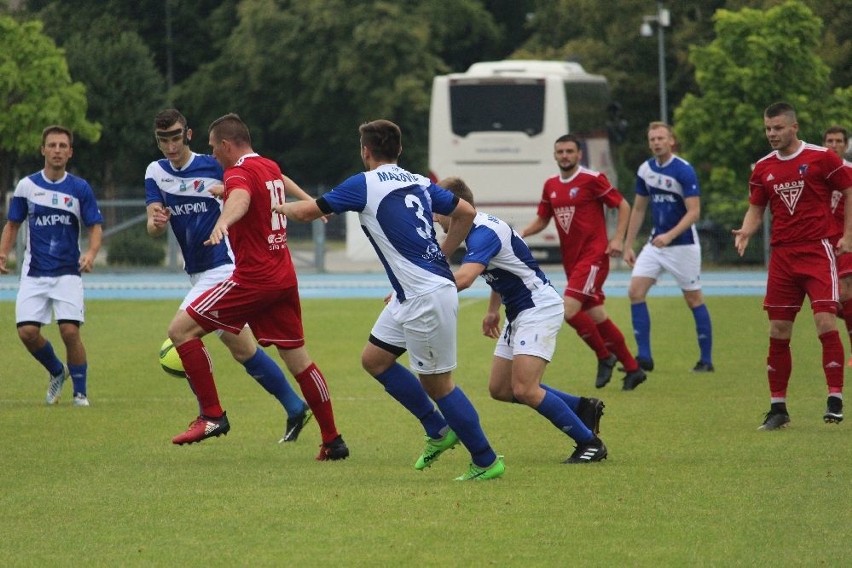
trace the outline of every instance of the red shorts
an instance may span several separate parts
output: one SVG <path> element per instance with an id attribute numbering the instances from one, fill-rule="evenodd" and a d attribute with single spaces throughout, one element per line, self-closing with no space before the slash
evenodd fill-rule
<path id="1" fill-rule="evenodd" d="M 220 329 L 237 335 L 247 323 L 261 346 L 273 345 L 286 349 L 298 348 L 304 345 L 304 336 L 301 315 L 300 301 L 297 286 L 281 289 L 260 289 L 239 284 L 231 279 L 227 279 L 206 291 L 186 308 L 187 313 L 207 332 Z"/>
<path id="2" fill-rule="evenodd" d="M 774 247 L 771 253 L 768 272 L 767 287 L 764 304 L 770 320 L 794 321 L 797 313 L 801 308 L 805 295 L 809 297 L 813 312 L 825 312 L 836 313 L 838 304 L 838 281 L 837 268 L 831 244 L 828 239 L 809 243 L 789 246 Z"/>
<path id="3" fill-rule="evenodd" d="M 838 276 L 840 278 L 852 277 L 852 253 L 846 253 L 838 256 L 836 262 L 837 262 Z"/>
<path id="4" fill-rule="evenodd" d="M 584 311 L 604 304 L 605 298 L 603 287 L 609 272 L 610 263 L 607 255 L 582 259 L 578 260 L 570 271 L 566 270 L 567 284 L 563 295 L 573 298 L 580 302 Z"/>

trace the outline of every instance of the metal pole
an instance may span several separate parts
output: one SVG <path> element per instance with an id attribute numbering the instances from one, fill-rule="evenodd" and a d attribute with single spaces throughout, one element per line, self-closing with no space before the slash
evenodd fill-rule
<path id="1" fill-rule="evenodd" d="M 664 27 L 661 16 L 663 9 L 662 2 L 658 2 L 658 20 L 657 24 L 658 36 L 658 55 L 659 77 L 660 115 L 663 122 L 668 123 L 666 84 L 665 54 L 664 39 Z"/>

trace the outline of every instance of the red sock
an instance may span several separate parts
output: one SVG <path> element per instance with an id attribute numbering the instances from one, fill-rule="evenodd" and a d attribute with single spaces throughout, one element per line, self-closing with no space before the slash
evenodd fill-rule
<path id="1" fill-rule="evenodd" d="M 629 373 L 639 369 L 639 365 L 631 353 L 626 344 L 625 339 L 622 333 L 610 318 L 596 325 L 597 329 L 604 342 L 607 349 L 615 355 L 624 367 L 625 372 Z"/>
<path id="2" fill-rule="evenodd" d="M 328 443 L 334 440 L 339 434 L 336 428 L 332 406 L 326 380 L 315 364 L 311 363 L 307 368 L 295 377 L 299 385 L 303 395 L 315 418 L 320 428 L 323 443 Z"/>
<path id="3" fill-rule="evenodd" d="M 822 358 L 823 366 L 829 393 L 842 393 L 844 382 L 844 355 L 843 348 L 838 330 L 832 330 L 819 336 L 822 346 Z"/>
<path id="4" fill-rule="evenodd" d="M 578 335 L 595 353 L 598 359 L 603 359 L 609 356 L 609 351 L 606 346 L 603 339 L 599 333 L 593 320 L 584 312 L 580 311 L 570 319 L 565 320 L 571 327 L 575 329 Z"/>
<path id="5" fill-rule="evenodd" d="M 212 372 L 212 364 L 208 353 L 201 339 L 195 338 L 184 343 L 176 348 L 179 355 L 191 387 L 197 398 L 202 414 L 209 418 L 220 418 L 223 414 Z"/>
<path id="6" fill-rule="evenodd" d="M 792 360 L 790 348 L 790 340 L 777 339 L 769 337 L 769 354 L 767 360 L 767 373 L 771 396 L 775 398 L 786 398 L 786 391 L 791 373 L 792 365 Z"/>

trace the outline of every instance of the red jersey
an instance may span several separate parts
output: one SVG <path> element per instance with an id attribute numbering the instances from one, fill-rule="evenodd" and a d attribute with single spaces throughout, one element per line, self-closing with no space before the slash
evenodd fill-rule
<path id="1" fill-rule="evenodd" d="M 546 180 L 537 212 L 538 216 L 544 219 L 555 218 L 562 256 L 562 262 L 566 271 L 570 270 L 578 259 L 605 255 L 608 244 L 608 240 L 604 205 L 617 209 L 623 198 L 619 191 L 613 187 L 604 174 L 581 166 L 570 178 L 564 179 L 557 175 Z"/>
<path id="2" fill-rule="evenodd" d="M 239 283 L 265 289 L 279 289 L 297 285 L 296 274 L 287 245 L 286 218 L 270 209 L 284 200 L 284 187 L 281 170 L 275 162 L 253 153 L 241 157 L 235 165 L 225 170 L 223 180 L 225 188 L 224 197 L 226 201 L 234 189 L 242 189 L 249 192 L 251 199 L 248 211 L 241 219 L 228 228 L 229 238 L 235 257 L 235 269 L 231 279 Z"/>
<path id="3" fill-rule="evenodd" d="M 843 233 L 845 220 L 845 197 L 843 193 L 835 190 L 832 193 L 830 206 L 840 233 Z M 852 172 L 852 162 L 843 159 L 843 163 L 847 171 Z"/>
<path id="4" fill-rule="evenodd" d="M 840 191 L 852 186 L 852 175 L 835 153 L 823 147 L 802 142 L 799 149 L 793 155 L 782 157 L 775 150 L 757 162 L 749 180 L 749 204 L 764 207 L 768 204 L 772 215 L 771 236 L 770 245 L 777 246 L 802 243 L 837 237 L 841 234 L 831 213 L 831 195 L 833 190 Z"/>

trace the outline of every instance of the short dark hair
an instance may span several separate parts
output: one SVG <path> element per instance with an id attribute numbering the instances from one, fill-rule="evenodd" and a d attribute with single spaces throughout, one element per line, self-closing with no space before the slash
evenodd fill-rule
<path id="1" fill-rule="evenodd" d="M 395 123 L 382 119 L 364 123 L 360 125 L 359 130 L 361 145 L 368 148 L 373 156 L 379 160 L 396 161 L 402 150 L 401 140 L 402 136 L 400 128 Z"/>
<path id="2" fill-rule="evenodd" d="M 565 134 L 556 139 L 554 146 L 560 143 L 573 142 L 577 146 L 578 150 L 582 150 L 581 140 L 578 136 L 568 133 L 570 134 Z"/>
<path id="3" fill-rule="evenodd" d="M 251 139 L 248 127 L 238 115 L 234 113 L 229 113 L 213 121 L 208 128 L 208 132 L 213 134 L 216 139 L 221 140 L 226 139 L 239 145 L 244 145 L 251 146 Z"/>
<path id="4" fill-rule="evenodd" d="M 67 136 L 69 140 L 69 145 L 73 147 L 73 134 L 71 130 L 63 126 L 59 125 L 51 125 L 43 129 L 42 135 L 42 141 L 41 146 L 43 147 L 45 145 L 47 136 L 51 134 L 63 134 Z"/>
<path id="5" fill-rule="evenodd" d="M 829 134 L 836 134 L 838 133 L 842 135 L 844 143 L 848 143 L 848 134 L 847 129 L 841 126 L 837 125 L 833 125 L 826 129 L 823 134 L 823 142 Z"/>
<path id="6" fill-rule="evenodd" d="M 161 111 L 154 117 L 154 130 L 166 130 L 176 122 L 180 123 L 185 132 L 187 128 L 187 119 L 177 109 L 172 108 Z"/>
<path id="7" fill-rule="evenodd" d="M 458 197 L 466 201 L 475 207 L 473 194 L 472 191 L 462 179 L 458 177 L 447 177 L 436 184 L 446 189 Z"/>
<path id="8" fill-rule="evenodd" d="M 797 120 L 795 108 L 791 104 L 784 102 L 775 102 L 767 107 L 764 112 L 764 117 L 769 118 L 774 118 L 783 115 L 785 115 L 794 122 Z"/>

